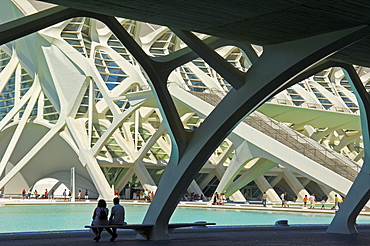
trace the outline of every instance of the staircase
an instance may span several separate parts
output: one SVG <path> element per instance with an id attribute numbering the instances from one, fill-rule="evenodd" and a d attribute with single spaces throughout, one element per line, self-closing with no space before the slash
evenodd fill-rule
<path id="1" fill-rule="evenodd" d="M 328 148 L 309 138 L 293 130 L 287 126 L 272 119 L 256 111 L 255 111 L 243 120 L 243 122 L 294 150 L 321 165 L 329 169 L 347 179 L 353 182 L 361 168 L 357 163 Z M 188 91 L 191 94 L 214 106 L 216 106 L 222 99 L 217 95 L 213 93 L 209 93 Z"/>

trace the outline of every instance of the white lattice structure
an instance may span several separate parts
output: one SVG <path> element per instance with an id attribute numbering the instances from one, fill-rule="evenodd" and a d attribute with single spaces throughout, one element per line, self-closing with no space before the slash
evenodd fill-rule
<path id="1" fill-rule="evenodd" d="M 68 183 L 69 167 L 77 166 L 77 189 L 90 189 L 93 196 L 111 197 L 113 186 L 122 192 L 127 185 L 139 185 L 144 189 L 155 190 L 171 153 L 171 143 L 147 83 L 148 79 L 138 63 L 116 37 L 103 23 L 90 18 L 74 18 L 3 46 L 1 50 L 1 91 L 0 112 L 2 135 L 2 157 L 0 165 L 4 173 L 0 185 L 5 186 L 5 192 L 16 193 L 25 187 L 29 188 L 42 178 L 56 178 L 61 182 Z M 261 107 L 260 111 L 282 122 L 292 123 L 292 127 L 361 163 L 362 145 L 356 100 L 340 68 L 331 68 L 305 80 L 278 94 Z M 226 140 L 217 150 L 189 188 L 189 192 L 212 194 L 215 189 L 228 191 L 230 185 L 215 187 L 219 181 L 228 183 L 238 175 L 246 175 L 257 159 L 248 162 L 249 156 L 235 155 L 235 147 L 232 141 Z M 215 94 L 223 96 L 233 87 L 199 57 L 173 71 L 168 80 L 185 90 Z M 147 53 L 153 56 L 162 56 L 187 46 L 167 28 L 120 18 L 122 25 Z M 199 127 L 206 114 L 201 103 L 195 106 L 179 100 L 178 110 L 185 128 L 190 130 Z M 239 70 L 247 71 L 251 64 L 248 57 L 241 49 L 234 46 L 218 48 L 218 53 Z M 274 168 L 278 163 L 274 162 L 256 176 L 239 182 L 236 187 L 241 188 L 261 175 L 275 177 L 274 185 L 284 177 L 282 170 Z M 8 8 L 14 9 L 15 15 L 7 18 L 14 18 L 37 11 L 39 5 L 23 2 L 23 12 L 9 2 Z M 257 198 L 264 186 L 257 181 L 258 190 L 249 188 L 248 199 Z M 343 120 L 339 122 L 323 120 L 322 114 L 347 119 L 347 125 L 343 126 Z M 226 168 L 233 162 L 239 162 L 237 172 L 224 176 Z M 300 200 L 302 196 L 291 181 L 292 197 Z M 307 185 L 312 179 L 294 171 L 296 177 Z M 364 83 L 369 81 L 365 68 L 358 68 Z M 236 193 L 233 200 L 245 200 L 237 188 L 232 188 Z M 326 195 L 335 190 L 345 194 L 342 188 L 326 187 Z M 295 116 L 309 112 L 308 120 Z M 271 191 L 271 200 L 278 201 L 276 192 Z M 262 47 L 254 47 L 257 55 L 262 53 Z M 248 140 L 246 135 L 236 142 Z M 288 188 L 286 184 L 281 183 L 281 189 Z M 51 142 L 64 142 L 60 146 Z M 315 119 L 315 115 L 320 115 L 320 121 Z M 28 133 L 34 141 L 29 141 Z M 44 167 L 49 162 L 48 169 Z"/>
<path id="2" fill-rule="evenodd" d="M 1 175 L 0 187 L 4 187 L 6 193 L 18 193 L 25 188 L 31 188 L 36 182 L 45 178 L 56 178 L 55 188 L 61 184 L 69 185 L 69 171 L 71 167 L 76 167 L 76 189 L 90 189 L 90 197 L 112 198 L 114 188 L 125 194 L 125 188 L 156 190 L 163 173 L 171 159 L 187 153 L 173 152 L 174 144 L 181 145 L 181 141 L 176 140 L 176 134 L 168 134 L 168 125 L 172 121 L 166 120 L 150 82 L 153 78 L 123 43 L 103 22 L 87 17 L 75 17 L 1 46 L 0 57 L 0 164 Z M 292 199 L 300 201 L 310 190 L 332 199 L 335 194 L 346 195 L 362 164 L 364 156 L 358 104 L 342 68 L 331 67 L 284 90 L 272 97 L 253 114 L 240 123 L 216 149 L 191 183 L 187 191 L 211 197 L 214 191 L 223 192 L 234 201 L 258 198 L 262 191 L 266 191 L 270 201 L 277 202 L 281 191 L 287 190 Z M 212 112 L 218 102 L 232 90 L 233 86 L 202 59 L 191 53 L 183 41 L 187 35 L 172 31 L 166 27 L 125 19 L 117 18 L 119 23 L 146 54 L 156 60 L 180 51 L 193 58 L 170 71 L 166 85 L 173 98 L 177 113 L 186 132 L 184 139 L 192 135 Z M 198 38 L 214 47 L 221 57 L 241 72 L 246 73 L 257 58 L 263 54 L 263 47 L 251 45 L 249 50 L 230 45 L 221 45 L 207 35 L 197 34 Z M 20 0 L 15 1 L 5 0 L 1 3 L 0 19 L 2 23 L 38 12 L 51 6 L 32 1 Z M 370 77 L 366 68 L 356 67 L 356 71 L 367 90 Z M 319 158 L 327 158 L 334 163 L 330 164 Z M 322 154 L 311 154 L 306 151 L 316 151 Z M 180 39 L 175 33 L 183 35 Z"/>

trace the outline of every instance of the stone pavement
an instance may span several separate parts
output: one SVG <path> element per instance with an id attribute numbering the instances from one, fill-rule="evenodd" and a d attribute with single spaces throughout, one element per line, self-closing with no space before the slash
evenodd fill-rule
<path id="1" fill-rule="evenodd" d="M 97 243 L 93 241 L 93 234 L 88 231 L 66 231 L 55 233 L 26 233 L 0 234 L 0 245 L 10 245 L 15 246 L 22 245 L 39 245 L 37 246 L 50 245 L 54 246 L 63 245 L 82 245 L 156 245 L 186 246 L 197 245 L 225 245 L 229 246 L 250 245 L 327 245 L 370 245 L 370 226 L 359 228 L 359 235 L 329 234 L 325 232 L 326 226 L 299 227 L 293 226 L 289 227 L 258 227 L 254 228 L 222 227 L 215 227 L 211 229 L 182 229 L 170 234 L 171 241 L 148 241 L 140 239 L 136 239 L 136 234 L 129 231 L 120 232 L 119 236 L 115 242 L 109 242 L 110 235 L 104 232 L 101 241 Z"/>

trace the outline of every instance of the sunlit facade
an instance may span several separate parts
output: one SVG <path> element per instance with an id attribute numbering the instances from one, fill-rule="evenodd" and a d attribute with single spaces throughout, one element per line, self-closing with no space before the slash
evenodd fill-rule
<path id="1" fill-rule="evenodd" d="M 4 187 L 5 194 L 19 193 L 23 188 L 30 189 L 39 181 L 46 178 L 53 178 L 57 181 L 46 188 L 55 189 L 62 184 L 69 186 L 70 168 L 76 167 L 76 190 L 90 190 L 92 197 L 112 198 L 114 189 L 127 199 L 132 199 L 132 191 L 146 189 L 155 191 L 171 155 L 171 143 L 151 89 L 148 77 L 137 60 L 132 56 L 111 30 L 101 22 L 88 17 L 78 17 L 58 24 L 0 47 L 0 163 L 1 173 L 0 187 Z M 224 192 L 233 201 L 259 200 L 263 191 L 267 191 L 269 201 L 278 203 L 280 193 L 286 191 L 291 200 L 301 201 L 305 194 L 313 193 L 332 200 L 335 194 L 345 195 L 363 163 L 363 147 L 358 105 L 344 72 L 339 68 L 329 68 L 277 94 L 255 112 L 246 118 L 214 152 L 187 190 L 210 198 L 215 191 Z M 213 108 L 233 87 L 211 67 L 199 57 L 171 71 L 167 83 L 184 128 L 190 131 L 198 128 Z M 148 55 L 155 57 L 165 56 L 187 46 L 166 27 L 125 19 L 117 19 Z M 18 1 L 23 4 L 21 9 L 8 0 L 0 12 L 3 22 L 39 11 L 48 5 L 40 5 L 32 1 Z M 244 72 L 252 65 L 250 59 L 239 47 L 225 46 L 217 49 L 218 53 L 233 66 Z M 357 71 L 367 89 L 370 80 L 368 69 L 357 67 Z M 252 46 L 259 57 L 263 52 L 262 47 Z M 255 146 L 255 152 L 251 154 L 244 148 L 251 145 Z M 295 153 L 287 157 L 281 155 L 288 151 Z M 198 34 L 202 40 L 208 36 Z"/>

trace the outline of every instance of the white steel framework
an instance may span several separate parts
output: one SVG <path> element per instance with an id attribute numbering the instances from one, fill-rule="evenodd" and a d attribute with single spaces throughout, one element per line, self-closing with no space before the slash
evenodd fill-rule
<path id="1" fill-rule="evenodd" d="M 14 193 L 30 187 L 43 178 L 55 178 L 59 182 L 53 185 L 68 184 L 71 167 L 76 169 L 76 190 L 90 189 L 90 196 L 111 199 L 116 188 L 123 194 L 126 188 L 152 190 L 156 195 L 143 222 L 155 224 L 150 239 L 167 239 L 166 225 L 180 198 L 187 191 L 210 197 L 214 191 L 223 192 L 234 201 L 258 198 L 262 191 L 267 193 L 269 201 L 277 202 L 281 191 L 287 190 L 293 200 L 301 201 L 306 194 L 315 191 L 331 200 L 335 194 L 346 195 L 361 168 L 359 179 L 367 174 L 364 143 L 368 141 L 366 113 L 368 85 L 370 78 L 367 68 L 350 66 L 332 62 L 328 58 L 334 52 L 370 34 L 368 27 L 359 27 L 282 44 L 262 47 L 125 19 L 105 16 L 58 7 L 45 10 L 33 2 L 6 0 L 0 12 L 3 32 L 12 31 L 1 39 L 0 62 L 0 166 L 1 174 L 0 187 L 5 187 L 5 193 Z M 368 201 L 367 190 L 363 194 L 339 213 L 329 231 L 355 232 L 354 223 L 358 213 Z M 338 225 L 347 218 L 351 222 L 348 227 Z M 357 179 L 352 189 L 360 190 Z"/>

